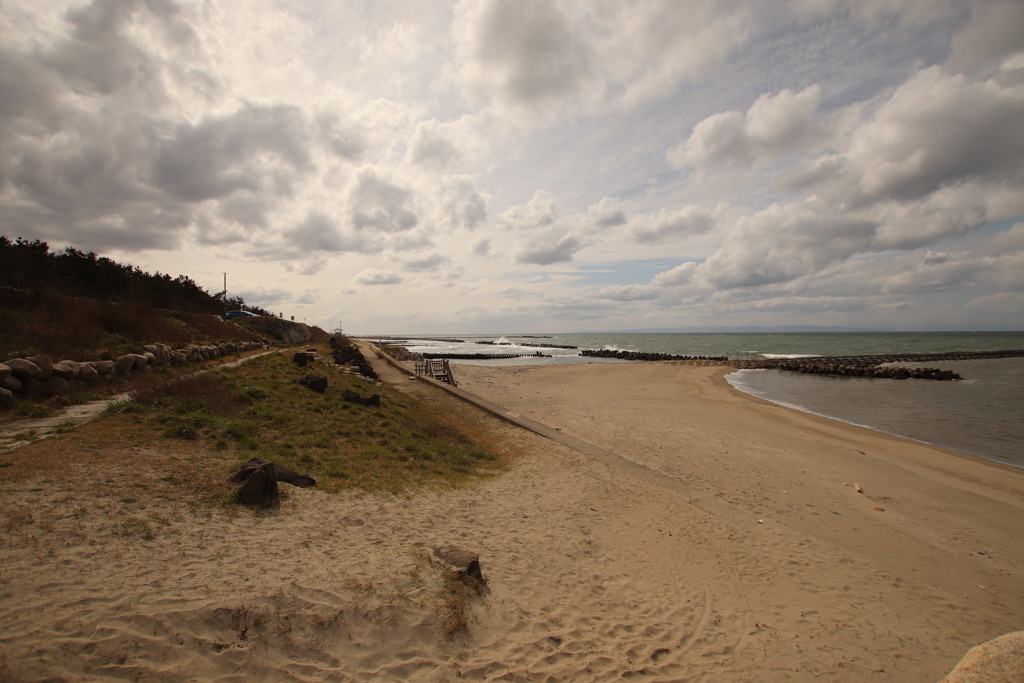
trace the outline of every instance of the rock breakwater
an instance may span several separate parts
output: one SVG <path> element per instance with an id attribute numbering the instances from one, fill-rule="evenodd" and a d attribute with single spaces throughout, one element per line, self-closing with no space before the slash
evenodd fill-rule
<path id="1" fill-rule="evenodd" d="M 728 358 L 724 356 L 700 356 L 678 355 L 619 350 L 599 349 L 585 349 L 580 352 L 581 356 L 587 357 L 606 358 L 635 361 L 716 361 L 727 362 Z"/>

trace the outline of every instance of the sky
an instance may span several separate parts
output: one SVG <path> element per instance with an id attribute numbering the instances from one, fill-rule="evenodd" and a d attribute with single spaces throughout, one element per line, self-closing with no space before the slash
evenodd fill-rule
<path id="1" fill-rule="evenodd" d="M 881 330 L 1024 330 L 1024 2 L 1018 0 L 465 0 L 454 2 L 410 0 L 2 0 L 0 18 L 0 234 L 84 249 L 154 272 L 188 275 L 211 293 L 226 291 L 285 317 L 352 334 L 511 333 L 810 326 Z"/>

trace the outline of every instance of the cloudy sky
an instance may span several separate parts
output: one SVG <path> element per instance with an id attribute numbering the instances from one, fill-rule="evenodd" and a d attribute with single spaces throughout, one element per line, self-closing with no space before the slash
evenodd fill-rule
<path id="1" fill-rule="evenodd" d="M 150 270 L 189 276 L 214 293 L 227 271 L 229 294 L 306 322 L 353 333 L 523 332 L 807 325 L 879 329 L 1024 329 L 1024 2 L 1017 0 L 466 0 L 459 2 L 416 0 L 2 0 L 0 24 L 0 233 L 85 249 Z"/>

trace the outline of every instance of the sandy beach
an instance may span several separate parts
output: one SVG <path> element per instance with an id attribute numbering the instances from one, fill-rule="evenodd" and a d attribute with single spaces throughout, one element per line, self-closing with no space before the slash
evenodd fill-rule
<path id="1" fill-rule="evenodd" d="M 735 391 L 722 379 L 729 368 L 663 363 L 570 365 L 520 369 L 458 365 L 459 387 L 593 448 L 578 450 L 504 422 L 428 384 L 399 377 L 395 381 L 515 459 L 510 471 L 470 487 L 399 496 L 292 489 L 276 517 L 190 504 L 172 495 L 173 477 L 222 472 L 201 453 L 178 445 L 105 449 L 101 421 L 5 454 L 0 517 L 0 677 L 13 680 L 420 680 L 555 681 L 559 680 L 854 681 L 934 681 L 942 678 L 970 647 L 1024 626 L 1024 472 L 775 406 Z M 470 600 L 465 631 L 444 636 L 437 605 L 444 599 L 443 569 L 429 561 L 430 548 L 451 543 L 479 554 L 489 591 Z"/>

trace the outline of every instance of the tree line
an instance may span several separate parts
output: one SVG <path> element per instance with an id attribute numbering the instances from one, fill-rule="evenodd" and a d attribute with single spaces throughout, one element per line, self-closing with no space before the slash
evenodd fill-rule
<path id="1" fill-rule="evenodd" d="M 0 234 L 0 286 L 55 293 L 66 296 L 76 296 L 120 303 L 128 303 L 195 313 L 222 314 L 229 310 L 246 310 L 259 315 L 274 315 L 260 307 L 246 304 L 241 296 L 226 297 L 224 292 L 211 294 L 186 275 L 173 276 L 158 272 L 151 274 L 136 266 L 120 263 L 91 251 L 87 252 L 68 246 L 62 251 L 51 251 L 47 243 L 38 239 L 30 241 L 19 237 L 14 240 Z"/>

